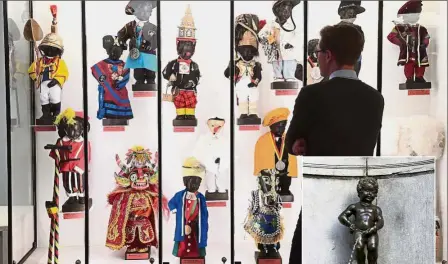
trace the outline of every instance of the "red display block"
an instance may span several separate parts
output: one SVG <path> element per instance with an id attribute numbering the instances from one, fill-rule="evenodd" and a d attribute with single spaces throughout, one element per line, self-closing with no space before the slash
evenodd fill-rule
<path id="1" fill-rule="evenodd" d="M 292 203 L 287 203 L 283 202 L 282 205 L 283 208 L 292 208 Z"/>
<path id="2" fill-rule="evenodd" d="M 150 255 L 149 252 L 145 252 L 147 253 L 126 253 L 125 256 L 125 260 L 145 260 L 149 259 Z"/>
<path id="3" fill-rule="evenodd" d="M 123 126 L 104 126 L 103 129 L 104 132 L 123 132 L 125 131 L 125 127 Z"/>
<path id="4" fill-rule="evenodd" d="M 133 91 L 133 96 L 137 98 L 142 98 L 155 97 L 157 96 L 157 92 L 155 91 Z"/>
<path id="5" fill-rule="evenodd" d="M 240 125 L 239 128 L 240 131 L 256 131 L 260 130 L 260 125 Z"/>
<path id="6" fill-rule="evenodd" d="M 56 131 L 56 126 L 40 125 L 35 125 L 34 127 L 34 131 L 37 132 L 51 132 Z"/>
<path id="7" fill-rule="evenodd" d="M 68 213 L 63 213 L 63 219 L 77 219 L 84 218 L 84 212 L 72 212 Z"/>
<path id="8" fill-rule="evenodd" d="M 185 126 L 178 126 L 176 127 L 177 126 L 173 127 L 173 131 L 176 132 L 193 132 L 195 131 L 195 127 Z"/>
<path id="9" fill-rule="evenodd" d="M 275 90 L 275 94 L 276 96 L 280 96 L 297 95 L 298 93 L 298 89 L 284 89 L 280 90 Z"/>
<path id="10" fill-rule="evenodd" d="M 205 259 L 203 258 L 180 258 L 180 264 L 205 264 Z"/>
<path id="11" fill-rule="evenodd" d="M 277 258 L 275 259 L 257 259 L 257 264 L 282 264 L 282 259 Z"/>
<path id="12" fill-rule="evenodd" d="M 408 90 L 408 96 L 417 95 L 430 95 L 430 91 L 432 90 L 427 89 L 424 89 L 420 90 Z"/>
<path id="13" fill-rule="evenodd" d="M 227 202 L 225 201 L 207 201 L 206 204 L 207 202 L 207 207 L 225 207 L 227 206 Z"/>

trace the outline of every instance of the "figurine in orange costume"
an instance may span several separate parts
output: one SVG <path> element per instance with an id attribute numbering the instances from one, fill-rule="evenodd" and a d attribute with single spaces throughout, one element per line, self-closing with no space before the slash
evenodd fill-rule
<path id="1" fill-rule="evenodd" d="M 112 206 L 108 227 L 106 246 L 114 250 L 118 250 L 125 246 L 127 247 L 126 254 L 133 253 L 149 253 L 150 247 L 158 247 L 156 227 L 156 219 L 159 210 L 158 203 L 158 172 L 157 168 L 158 158 L 157 151 L 153 160 L 151 151 L 140 146 L 136 146 L 128 150 L 126 157 L 126 165 L 122 162 L 117 154 L 116 159 L 117 164 L 120 168 L 120 172 L 115 174 L 116 182 L 118 186 L 108 195 L 108 201 Z M 170 217 L 166 198 L 162 197 L 163 211 L 166 218 Z"/>

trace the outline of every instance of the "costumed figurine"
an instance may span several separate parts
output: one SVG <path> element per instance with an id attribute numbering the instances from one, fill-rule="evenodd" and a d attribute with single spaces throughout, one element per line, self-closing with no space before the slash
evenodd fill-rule
<path id="1" fill-rule="evenodd" d="M 9 58 L 9 63 L 10 85 L 10 117 L 12 126 L 19 126 L 20 122 L 19 109 L 19 102 L 17 90 L 18 86 L 17 81 L 15 77 L 17 70 L 17 64 L 15 56 L 15 47 L 14 42 L 20 40 L 20 31 L 16 23 L 10 18 L 8 18 L 8 36 Z"/>
<path id="2" fill-rule="evenodd" d="M 254 168 L 253 175 L 258 176 L 263 169 L 275 169 L 279 180 L 277 187 L 277 192 L 281 197 L 283 202 L 294 202 L 294 197 L 290 190 L 291 178 L 298 176 L 297 161 L 297 157 L 288 153 L 285 149 L 285 130 L 290 112 L 288 108 L 278 108 L 267 113 L 263 121 L 263 127 L 270 127 L 270 131 L 261 136 L 258 140 L 255 146 L 254 157 Z"/>
<path id="3" fill-rule="evenodd" d="M 174 240 L 173 255 L 180 258 L 193 258 L 202 259 L 205 257 L 208 237 L 208 213 L 206 200 L 203 194 L 198 191 L 200 185 L 205 173 L 205 166 L 194 157 L 190 157 L 185 160 L 182 168 L 183 180 L 185 189 L 176 193 L 172 199 L 168 202 L 169 210 L 176 214 L 176 223 Z"/>
<path id="4" fill-rule="evenodd" d="M 193 156 L 197 158 L 206 168 L 205 176 L 206 184 L 206 191 L 205 196 L 207 200 L 229 200 L 228 191 L 225 187 L 225 173 L 230 166 L 230 153 L 229 142 L 222 134 L 222 130 L 226 120 L 216 117 L 208 119 L 207 124 L 209 132 L 200 136 L 193 151 Z"/>
<path id="5" fill-rule="evenodd" d="M 36 120 L 36 125 L 52 125 L 55 119 L 59 114 L 61 110 L 61 101 L 62 89 L 69 76 L 68 69 L 64 60 L 61 58 L 64 51 L 64 48 L 62 38 L 58 35 L 57 24 L 57 6 L 53 5 L 50 8 L 53 18 L 51 29 L 51 33 L 45 36 L 38 47 L 41 55 L 32 63 L 28 70 L 30 78 L 35 82 L 35 87 L 40 91 L 40 100 L 42 111 L 42 116 Z"/>
<path id="6" fill-rule="evenodd" d="M 346 23 L 347 23 L 355 27 L 361 33 L 363 38 L 364 38 L 364 34 L 362 28 L 358 25 L 354 24 L 355 21 L 358 15 L 365 12 L 365 8 L 361 6 L 361 1 L 356 0 L 352 1 L 343 0 L 340 4 L 338 9 L 338 13 L 340 17 L 341 21 L 339 24 Z M 355 71 L 358 77 L 361 67 L 362 55 L 360 55 L 356 64 L 355 65 Z"/>
<path id="7" fill-rule="evenodd" d="M 272 10 L 275 17 L 275 20 L 268 23 L 262 28 L 258 35 L 266 56 L 268 59 L 268 63 L 272 64 L 274 75 L 274 81 L 271 85 L 271 89 L 298 89 L 298 83 L 295 77 L 295 74 L 299 57 L 300 40 L 299 35 L 296 31 L 296 25 L 292 13 L 293 8 L 299 4 L 301 0 L 276 0 L 273 4 Z"/>
<path id="8" fill-rule="evenodd" d="M 157 44 L 157 26 L 149 22 L 153 9 L 157 7 L 157 1 L 141 1 L 131 0 L 126 7 L 125 12 L 128 15 L 134 15 L 136 19 L 128 23 L 117 33 L 118 40 L 123 50 L 127 50 L 128 46 L 126 43 L 129 39 L 129 55 L 126 61 L 125 67 L 129 69 L 135 69 L 133 74 L 136 82 L 132 87 L 132 91 L 156 91 L 157 89 L 155 82 L 157 67 L 157 58 L 156 54 Z"/>
<path id="9" fill-rule="evenodd" d="M 404 66 L 404 74 L 406 78 L 406 83 L 400 85 L 400 89 L 430 89 L 432 84 L 424 79 L 425 68 L 430 66 L 429 65 L 427 50 L 430 42 L 430 36 L 427 29 L 418 23 L 422 9 L 422 1 L 412 0 L 405 3 L 399 10 L 397 14 L 397 17 L 402 19 L 402 21 L 392 21 L 395 25 L 394 27 L 387 37 L 388 41 L 400 47 L 400 51 L 397 66 Z"/>
<path id="10" fill-rule="evenodd" d="M 258 86 L 262 78 L 262 65 L 255 59 L 259 56 L 258 49 L 258 34 L 265 22 L 259 20 L 258 16 L 253 14 L 242 14 L 237 16 L 235 22 L 235 53 L 236 57 L 233 62 L 230 62 L 224 73 L 227 79 L 230 77 L 230 67 L 235 67 L 234 77 L 235 83 L 235 90 L 240 116 L 237 121 L 238 125 L 259 125 L 262 120 L 258 117 L 257 108 L 257 104 L 259 96 Z"/>
<path id="11" fill-rule="evenodd" d="M 281 197 L 276 193 L 275 188 L 277 180 L 277 172 L 273 169 L 263 169 L 258 176 L 258 189 L 251 192 L 251 203 L 249 207 L 248 212 L 244 226 L 245 231 L 252 236 L 259 250 L 256 263 L 259 263 L 259 259 L 267 258 L 274 259 L 281 259 L 279 252 L 280 246 L 280 242 L 284 234 L 284 228 L 283 219 L 280 213 L 281 211 Z"/>
<path id="12" fill-rule="evenodd" d="M 97 63 L 90 68 L 95 79 L 99 82 L 98 87 L 98 99 L 99 107 L 97 113 L 97 118 L 102 120 L 103 126 L 124 125 L 128 125 L 128 121 L 133 118 L 133 114 L 126 86 L 129 80 L 130 70 L 125 67 L 125 63 L 120 58 L 123 52 L 122 48 L 118 43 L 117 39 L 110 35 L 108 35 L 103 37 L 103 47 L 106 51 L 109 57 Z"/>
<path id="13" fill-rule="evenodd" d="M 149 149 L 146 149 L 141 146 L 135 146 L 126 152 L 126 164 L 123 163 L 117 153 L 115 159 L 120 169 L 120 173 L 115 173 L 116 187 L 108 196 L 108 203 L 112 205 L 112 209 L 110 215 L 106 242 L 106 246 L 113 250 L 118 250 L 126 246 L 126 259 L 134 259 L 130 256 L 138 254 L 144 256 L 137 259 L 149 259 L 150 251 L 150 246 L 158 248 L 158 243 L 156 226 L 159 209 L 159 203 L 158 166 L 158 155 L 156 151 L 154 158 Z M 162 196 L 162 210 L 166 220 L 169 216 L 167 199 Z"/>
<path id="14" fill-rule="evenodd" d="M 171 61 L 167 64 L 162 73 L 164 78 L 169 81 L 167 88 L 171 86 L 172 100 L 176 109 L 176 117 L 173 121 L 173 126 L 197 126 L 197 120 L 195 116 L 195 110 L 197 103 L 197 87 L 200 77 L 200 73 L 198 64 L 190 59 L 195 52 L 196 42 L 195 34 L 196 30 L 193 17 L 191 11 L 190 6 L 188 5 L 184 16 L 181 21 L 178 31 L 178 36 L 176 39 L 178 58 Z"/>
<path id="15" fill-rule="evenodd" d="M 339 216 L 338 219 L 340 223 L 350 228 L 350 232 L 354 234 L 355 243 L 353 248 L 356 252 L 356 259 L 358 264 L 376 264 L 378 257 L 378 245 L 379 241 L 378 232 L 384 225 L 384 221 L 381 208 L 372 204 L 377 196 L 379 187 L 376 178 L 370 177 L 364 177 L 359 180 L 357 187 L 357 190 L 360 201 L 347 207 Z M 367 248 L 367 263 L 365 251 Z M 353 216 L 353 220 L 349 219 Z M 351 263 L 352 259 L 348 262 Z"/>
<path id="16" fill-rule="evenodd" d="M 317 55 L 316 51 L 318 46 L 319 40 L 320 39 L 312 39 L 308 41 L 307 50 L 308 57 L 307 60 L 307 85 L 309 85 L 320 82 L 324 79 L 321 75 L 320 73 L 320 69 L 318 63 Z"/>
<path id="17" fill-rule="evenodd" d="M 73 109 L 69 108 L 60 113 L 56 118 L 55 123 L 57 127 L 59 137 L 54 145 L 47 145 L 45 149 L 51 149 L 50 153 L 50 157 L 54 159 L 57 167 L 62 176 L 63 186 L 69 199 L 62 205 L 62 213 L 84 212 L 86 203 L 84 189 L 86 184 L 84 176 L 85 172 L 85 165 L 84 134 L 89 132 L 90 126 L 87 127 L 87 131 L 84 131 L 84 112 L 75 112 Z M 89 153 L 88 162 L 90 162 L 90 142 L 87 143 Z M 89 198 L 88 205 L 90 209 L 92 203 L 91 198 Z"/>

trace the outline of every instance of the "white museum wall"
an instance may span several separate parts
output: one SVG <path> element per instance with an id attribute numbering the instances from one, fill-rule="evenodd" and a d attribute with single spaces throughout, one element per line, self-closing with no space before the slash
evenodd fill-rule
<path id="1" fill-rule="evenodd" d="M 22 17 L 28 13 L 28 1 L 10 1 L 7 3 L 8 11 L 8 18 L 12 19 L 16 24 L 20 32 L 20 39 L 14 42 L 16 71 L 15 75 L 17 91 L 18 105 L 12 102 L 16 100 L 15 96 L 11 96 L 11 114 L 16 110 L 12 108 L 18 106 L 19 124 L 16 126 L 11 126 L 11 159 L 12 201 L 13 206 L 12 210 L 13 224 L 12 228 L 13 240 L 13 260 L 17 261 L 24 257 L 27 252 L 32 248 L 34 240 L 34 228 L 32 198 L 32 150 L 31 135 L 32 131 L 30 126 L 31 122 L 31 102 L 30 98 L 31 94 L 30 81 L 27 71 L 30 61 L 30 56 L 29 52 L 30 44 L 23 36 L 23 29 L 28 16 Z M 12 81 L 9 86 L 12 88 Z M 14 62 L 10 61 L 10 64 Z"/>
<path id="2" fill-rule="evenodd" d="M 254 261 L 254 251 L 258 250 L 254 241 L 244 230 L 243 225 L 247 212 L 251 191 L 257 189 L 257 183 L 256 178 L 253 174 L 254 158 L 254 149 L 257 139 L 270 130 L 261 126 L 260 131 L 239 131 L 235 121 L 235 188 L 234 192 L 236 205 L 234 209 L 235 233 L 235 261 L 240 261 L 243 263 L 250 263 Z M 270 90 L 271 81 L 273 80 L 273 74 L 272 65 L 268 64 L 261 45 L 260 44 L 259 49 L 260 56 L 259 61 L 262 65 L 262 80 L 258 86 L 260 92 L 258 104 L 258 115 L 262 120 L 267 113 L 276 108 L 281 107 L 287 107 L 292 112 L 294 104 L 297 95 L 281 96 L 276 96 L 274 91 Z M 298 166 L 299 174 L 298 178 L 293 178 L 290 189 L 294 196 L 295 200 L 291 208 L 286 208 L 282 209 L 282 214 L 284 218 L 285 233 L 281 242 L 280 253 L 285 262 L 289 257 L 292 239 L 301 207 L 301 172 L 299 164 Z M 234 7 L 234 13 L 235 17 L 244 13 L 250 13 L 258 15 L 260 20 L 266 19 L 267 22 L 274 19 L 272 12 L 272 5 L 273 1 L 259 1 L 256 6 L 252 1 L 236 1 Z M 294 20 L 297 26 L 296 31 L 299 35 L 300 43 L 294 43 L 299 53 L 299 57 L 303 59 L 303 3 L 301 3 L 293 9 L 293 14 Z M 235 119 L 239 117 L 239 113 L 235 98 Z M 299 80 L 299 87 L 302 87 L 302 82 Z M 289 118 L 292 119 L 292 113 Z M 300 158 L 297 163 L 300 164 Z M 302 60 L 298 61 L 303 64 Z"/>
<path id="3" fill-rule="evenodd" d="M 362 53 L 362 63 L 359 78 L 364 82 L 377 89 L 377 74 L 378 28 L 378 11 L 379 5 L 378 1 L 362 1 L 361 6 L 365 8 L 365 12 L 358 15 L 354 23 L 362 28 L 365 38 L 364 49 Z M 308 32 L 307 41 L 315 38 L 320 39 L 320 30 L 327 25 L 335 25 L 341 21 L 338 12 L 340 1 L 308 1 Z"/>
<path id="4" fill-rule="evenodd" d="M 397 10 L 407 1 L 384 1 L 383 41 L 383 78 L 382 91 L 385 101 L 385 105 L 383 121 L 383 128 L 381 134 L 381 154 L 385 156 L 396 155 L 398 134 L 398 126 L 400 118 L 418 115 L 428 115 L 443 123 L 446 131 L 447 121 L 447 96 L 446 89 L 447 85 L 446 68 L 447 45 L 446 38 L 447 24 L 446 1 L 423 1 L 423 10 L 420 17 L 419 23 L 427 28 L 430 36 L 430 44 L 427 50 L 430 65 L 425 72 L 425 79 L 432 82 L 432 88 L 429 95 L 422 95 L 408 96 L 407 91 L 399 90 L 398 85 L 406 80 L 402 68 L 396 65 L 398 58 L 399 48 L 387 40 L 387 36 L 393 28 L 392 20 L 397 20 Z M 445 146 L 444 154 L 441 159 L 437 161 L 437 215 L 441 218 L 443 242 L 443 256 L 446 260 L 448 256 L 447 209 L 447 151 Z"/>
<path id="5" fill-rule="evenodd" d="M 222 133 L 223 136 L 230 140 L 230 81 L 224 77 L 224 71 L 228 64 L 230 59 L 230 2 L 222 1 L 162 1 L 161 6 L 162 25 L 161 32 L 162 52 L 161 50 L 162 71 L 168 62 L 177 58 L 176 39 L 180 22 L 189 3 L 195 24 L 197 43 L 192 60 L 198 64 L 201 76 L 197 89 L 198 101 L 196 112 L 198 124 L 194 132 L 174 132 L 172 122 L 176 115 L 173 103 L 169 102 L 162 102 L 162 191 L 169 201 L 176 192 L 184 189 L 182 174 L 182 166 L 185 159 L 190 156 L 200 135 L 210 133 L 206 124 L 208 119 L 217 116 L 226 120 Z M 231 221 L 229 200 L 226 207 L 208 207 L 209 215 L 209 228 L 206 261 L 212 263 L 218 263 L 223 256 L 230 260 L 230 231 Z M 168 222 L 163 225 L 163 260 L 172 263 L 177 263 L 177 258 L 172 255 L 175 223 L 175 215 L 171 214 Z M 230 171 L 224 171 L 223 175 L 230 195 Z M 165 92 L 167 81 L 162 78 L 161 92 Z M 205 195 L 205 177 L 199 190 Z"/>

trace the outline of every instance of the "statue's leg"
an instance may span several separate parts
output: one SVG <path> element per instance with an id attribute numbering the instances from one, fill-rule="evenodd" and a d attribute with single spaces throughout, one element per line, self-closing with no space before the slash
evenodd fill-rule
<path id="1" fill-rule="evenodd" d="M 295 74 L 297 66 L 297 61 L 295 60 L 285 60 L 283 66 L 283 75 L 286 81 L 295 81 Z"/>
<path id="2" fill-rule="evenodd" d="M 368 256 L 368 264 L 377 264 L 378 254 L 378 246 L 379 242 L 378 235 L 376 234 L 374 234 L 369 237 L 367 242 Z"/>
<path id="3" fill-rule="evenodd" d="M 145 69 L 146 82 L 149 84 L 155 84 L 156 73 L 153 71 Z"/>
<path id="4" fill-rule="evenodd" d="M 75 183 L 77 188 L 79 203 L 81 204 L 85 204 L 85 199 L 84 184 L 85 184 L 84 177 L 85 179 L 84 174 L 76 173 L 75 174 Z"/>
<path id="5" fill-rule="evenodd" d="M 357 241 L 356 245 L 355 246 L 356 256 L 357 264 L 365 264 L 366 257 L 365 254 L 364 249 L 366 245 L 365 241 L 361 232 L 356 232 L 354 236 L 355 237 L 355 241 Z"/>
<path id="6" fill-rule="evenodd" d="M 283 63 L 282 61 L 274 61 L 272 62 L 274 77 L 274 81 L 283 81 L 282 69 Z"/>
<path id="7" fill-rule="evenodd" d="M 404 73 L 407 80 L 407 82 L 413 82 L 414 80 L 414 62 L 407 62 L 404 66 Z"/>
<path id="8" fill-rule="evenodd" d="M 142 68 L 144 69 L 137 68 L 135 69 L 134 70 L 134 77 L 136 80 L 136 84 L 144 84 L 145 82 L 145 71 L 146 69 Z"/>
<path id="9" fill-rule="evenodd" d="M 209 171 L 207 171 L 206 174 L 206 180 L 207 188 L 208 192 L 212 193 L 216 192 L 216 181 L 215 174 Z"/>

